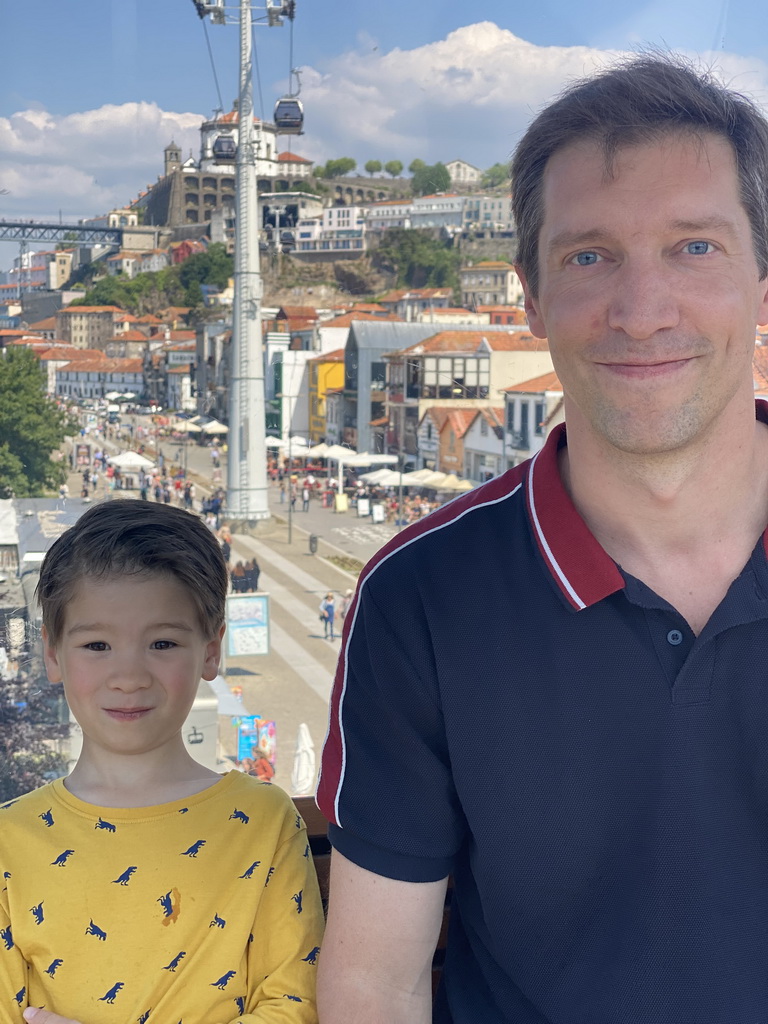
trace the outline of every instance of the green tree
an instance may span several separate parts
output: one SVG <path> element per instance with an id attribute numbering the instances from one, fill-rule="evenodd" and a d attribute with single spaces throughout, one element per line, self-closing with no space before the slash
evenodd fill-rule
<path id="1" fill-rule="evenodd" d="M 509 167 L 502 163 L 496 163 L 482 173 L 481 180 L 481 186 L 485 188 L 493 188 L 505 184 L 509 178 Z"/>
<path id="2" fill-rule="evenodd" d="M 69 725 L 63 723 L 63 693 L 43 679 L 33 680 L 24 677 L 10 681 L 3 681 L 0 687 L 0 803 L 14 799 L 42 785 L 51 779 L 66 774 L 66 758 L 52 750 L 46 741 L 67 736 Z"/>
<path id="3" fill-rule="evenodd" d="M 427 195 L 435 193 L 448 191 L 451 186 L 450 174 L 443 163 L 438 162 L 434 165 L 426 165 L 417 169 L 413 174 L 411 188 L 414 195 Z"/>
<path id="4" fill-rule="evenodd" d="M 5 357 L 0 360 L 0 497 L 28 497 L 41 496 L 64 481 L 66 474 L 63 464 L 53 461 L 51 454 L 58 450 L 67 435 L 75 432 L 77 427 L 46 393 L 46 372 L 30 350 L 21 347 L 6 350 Z"/>
<path id="5" fill-rule="evenodd" d="M 371 176 L 377 173 L 380 173 L 382 169 L 382 163 L 378 160 L 373 159 L 367 161 L 364 166 L 367 173 Z"/>
<path id="6" fill-rule="evenodd" d="M 392 178 L 398 177 L 401 175 L 403 168 L 403 163 L 398 160 L 390 160 L 384 165 L 384 169 Z"/>
<path id="7" fill-rule="evenodd" d="M 451 287 L 456 291 L 458 287 L 458 270 L 461 263 L 461 254 L 443 242 L 432 237 L 430 233 L 425 231 L 393 228 L 385 232 L 375 256 L 376 262 L 385 269 L 395 270 L 397 274 L 397 285 L 401 287 Z"/>
<path id="8" fill-rule="evenodd" d="M 416 158 L 408 165 L 408 170 L 411 175 L 416 174 L 420 170 L 427 166 L 425 162 L 421 158 Z"/>
<path id="9" fill-rule="evenodd" d="M 319 169 L 320 177 L 331 179 L 337 178 L 345 175 L 356 169 L 357 164 L 354 159 L 346 157 L 328 160 L 324 166 Z"/>

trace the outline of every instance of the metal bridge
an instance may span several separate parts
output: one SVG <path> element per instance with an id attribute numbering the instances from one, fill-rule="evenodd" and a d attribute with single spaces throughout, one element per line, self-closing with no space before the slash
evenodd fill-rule
<path id="1" fill-rule="evenodd" d="M 100 244 L 120 247 L 122 244 L 123 228 L 90 227 L 79 224 L 24 222 L 15 222 L 0 220 L 0 241 L 35 242 L 75 242 L 83 244 Z"/>

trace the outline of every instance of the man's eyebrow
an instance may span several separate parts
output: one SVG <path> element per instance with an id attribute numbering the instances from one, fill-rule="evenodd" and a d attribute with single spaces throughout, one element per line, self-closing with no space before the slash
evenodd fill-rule
<path id="1" fill-rule="evenodd" d="M 612 232 L 607 228 L 600 225 L 583 230 L 564 230 L 553 237 L 547 244 L 547 253 L 557 252 L 572 247 L 597 244 L 612 239 Z M 710 216 L 693 219 L 679 219 L 672 221 L 669 225 L 669 230 L 694 234 L 707 231 L 726 231 L 733 235 L 737 232 L 737 228 L 733 221 L 716 214 Z"/>
<path id="2" fill-rule="evenodd" d="M 94 623 L 79 623 L 67 629 L 66 634 L 70 636 L 82 633 L 106 631 L 110 627 L 105 624 L 96 622 Z M 186 632 L 195 632 L 194 628 L 187 623 L 183 622 L 162 622 L 158 623 L 151 623 L 150 630 L 174 630 Z"/>

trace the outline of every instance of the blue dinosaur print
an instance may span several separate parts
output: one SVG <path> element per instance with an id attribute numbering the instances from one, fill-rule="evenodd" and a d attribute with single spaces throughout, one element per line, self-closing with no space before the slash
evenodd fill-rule
<path id="1" fill-rule="evenodd" d="M 64 962 L 62 958 L 57 958 L 52 961 L 48 968 L 45 969 L 45 973 L 49 975 L 52 979 L 55 975 L 57 970 Z"/>
<path id="2" fill-rule="evenodd" d="M 303 895 L 303 890 L 299 890 L 299 892 L 293 895 L 291 898 L 297 905 L 297 913 L 301 914 L 303 909 L 302 905 Z"/>
<path id="3" fill-rule="evenodd" d="M 297 829 L 301 829 L 302 824 L 302 820 L 300 815 L 298 814 L 297 813 L 295 821 L 295 825 Z"/>
<path id="4" fill-rule="evenodd" d="M 192 844 L 186 851 L 183 851 L 181 855 L 185 855 L 193 858 L 196 857 L 201 848 L 206 844 L 206 841 L 201 839 Z"/>
<path id="5" fill-rule="evenodd" d="M 151 1008 L 137 1018 L 137 1024 L 145 1024 L 149 1017 L 151 1012 Z"/>
<path id="6" fill-rule="evenodd" d="M 171 890 L 162 897 L 158 898 L 156 902 L 160 903 L 165 917 L 171 916 L 173 912 L 172 894 Z"/>
<path id="7" fill-rule="evenodd" d="M 14 800 L 3 804 L 0 808 L 1 809 L 3 810 L 8 809 L 14 805 L 17 801 L 18 800 Z"/>
<path id="8" fill-rule="evenodd" d="M 248 941 L 249 943 L 253 943 L 254 941 L 254 936 L 252 932 L 248 934 L 250 935 L 249 936 Z"/>
<path id="9" fill-rule="evenodd" d="M 253 862 L 249 868 L 245 871 L 243 875 L 239 876 L 239 878 L 244 879 L 250 879 L 256 867 L 260 866 L 261 861 L 257 861 Z"/>
<path id="10" fill-rule="evenodd" d="M 269 868 L 266 878 L 265 883 L 265 887 L 267 887 L 268 886 L 274 872 L 274 868 L 273 866 Z"/>
<path id="11" fill-rule="evenodd" d="M 317 958 L 320 951 L 320 947 L 315 946 L 309 953 L 306 957 L 302 958 L 302 962 L 314 965 L 317 963 Z"/>
<path id="12" fill-rule="evenodd" d="M 174 973 L 180 962 L 186 955 L 186 951 L 180 951 L 172 960 L 168 965 L 161 969 Z"/>
<path id="13" fill-rule="evenodd" d="M 249 816 L 245 812 L 235 809 L 233 813 L 229 816 L 229 820 L 238 820 L 245 824 L 248 824 L 250 820 Z"/>
<path id="14" fill-rule="evenodd" d="M 236 975 L 236 971 L 230 970 L 225 973 L 223 976 L 213 983 L 211 983 L 211 987 L 216 987 L 221 990 L 224 990 L 231 979 Z"/>
<path id="15" fill-rule="evenodd" d="M 310 855 L 310 847 L 309 843 L 307 843 L 303 855 L 305 859 L 308 859 Z"/>
<path id="16" fill-rule="evenodd" d="M 107 933 L 94 923 L 92 918 L 85 932 L 86 935 L 93 935 L 100 941 L 106 941 L 107 937 Z"/>
<path id="17" fill-rule="evenodd" d="M 6 928 L 0 930 L 0 938 L 5 944 L 6 951 L 14 948 L 14 944 L 11 925 Z"/>
<path id="18" fill-rule="evenodd" d="M 189 808 L 188 807 L 184 807 L 180 809 L 179 809 L 178 813 L 183 814 L 188 813 Z"/>
<path id="19" fill-rule="evenodd" d="M 284 994 L 283 997 L 288 999 L 289 1000 L 297 1002 L 303 1002 L 303 1000 L 299 997 L 295 995 Z"/>
<path id="20" fill-rule="evenodd" d="M 100 830 L 104 830 L 112 833 L 116 833 L 116 827 L 114 824 L 107 821 L 100 817 L 94 827 L 95 829 Z"/>
<path id="21" fill-rule="evenodd" d="M 3 879 L 7 881 L 9 879 L 12 877 L 11 872 L 5 871 L 3 874 Z M 2 891 L 7 891 L 7 886 L 5 886 Z"/>
<path id="22" fill-rule="evenodd" d="M 52 808 L 51 808 L 37 816 L 42 819 L 47 827 L 53 827 L 54 821 L 52 814 Z"/>
<path id="23" fill-rule="evenodd" d="M 107 992 L 104 996 L 99 998 L 99 1001 L 103 1001 L 109 1004 L 113 1004 L 117 995 L 124 986 L 123 982 L 117 982 Z"/>
<path id="24" fill-rule="evenodd" d="M 137 866 L 129 866 L 129 867 L 114 880 L 113 879 L 113 884 L 119 884 L 123 886 L 127 886 L 132 876 L 137 869 Z"/>
<path id="25" fill-rule="evenodd" d="M 53 866 L 58 866 L 62 867 L 66 866 L 68 859 L 73 855 L 75 851 L 71 849 L 67 849 L 57 856 L 55 860 L 50 864 Z"/>
<path id="26" fill-rule="evenodd" d="M 237 1006 L 238 1014 L 241 1015 L 245 1013 L 245 997 L 239 996 L 234 998 Z"/>
<path id="27" fill-rule="evenodd" d="M 21 1005 L 24 999 L 26 992 L 26 988 L 24 985 L 15 995 L 15 1000 L 17 1004 Z"/>
<path id="28" fill-rule="evenodd" d="M 30 908 L 30 912 L 33 914 L 36 924 L 39 925 L 44 922 L 43 903 L 45 901 L 41 901 L 39 904 Z"/>
<path id="29" fill-rule="evenodd" d="M 222 929 L 226 926 L 226 920 L 222 919 L 216 912 L 213 919 L 210 923 L 209 928 L 215 926 Z"/>

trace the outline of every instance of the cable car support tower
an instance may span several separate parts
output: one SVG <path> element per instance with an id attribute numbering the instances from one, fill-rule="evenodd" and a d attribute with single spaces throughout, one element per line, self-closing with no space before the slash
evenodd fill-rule
<path id="1" fill-rule="evenodd" d="M 255 531 L 270 518 L 267 483 L 264 372 L 262 332 L 262 280 L 260 270 L 258 201 L 256 160 L 259 140 L 254 129 L 252 48 L 252 10 L 264 11 L 267 26 L 280 26 L 284 17 L 294 18 L 295 0 L 266 0 L 263 7 L 252 5 L 251 0 L 240 0 L 239 9 L 220 0 L 192 0 L 200 17 L 210 16 L 212 23 L 218 25 L 240 23 L 240 59 L 238 121 L 238 142 L 236 158 L 236 207 L 233 324 L 230 352 L 229 417 L 227 491 L 224 513 L 234 528 L 244 532 Z"/>

